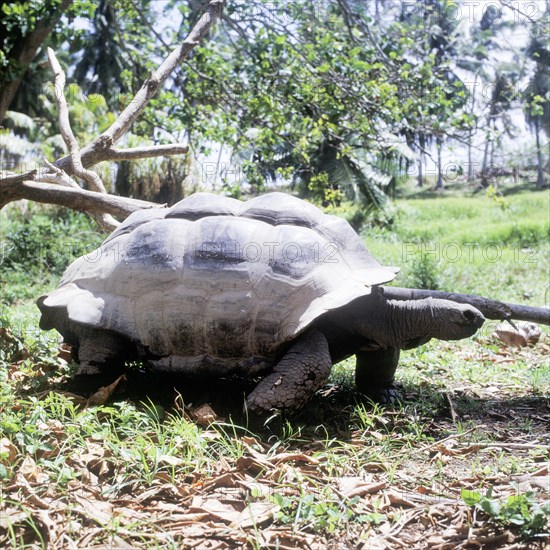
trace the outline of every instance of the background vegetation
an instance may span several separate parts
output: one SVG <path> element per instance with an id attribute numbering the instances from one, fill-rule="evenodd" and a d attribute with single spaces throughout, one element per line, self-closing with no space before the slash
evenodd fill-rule
<path id="1" fill-rule="evenodd" d="M 364 211 L 384 207 L 398 180 L 412 175 L 422 187 L 432 174 L 438 189 L 455 180 L 478 182 L 487 188 L 498 175 L 512 175 L 518 184 L 530 180 L 542 188 L 548 180 L 548 146 L 550 111 L 549 3 L 496 1 L 477 5 L 459 0 L 391 0 L 315 2 L 296 1 L 230 0 L 219 23 L 162 92 L 151 103 L 146 115 L 134 126 L 129 145 L 137 145 L 142 138 L 157 143 L 189 140 L 190 156 L 158 181 L 158 163 L 122 164 L 110 172 L 112 189 L 119 193 L 174 202 L 200 184 L 234 193 L 255 192 L 275 183 L 291 183 L 294 191 L 327 204 L 350 200 L 359 203 Z M 18 91 L 4 113 L 3 167 L 30 160 L 36 152 L 49 156 L 62 143 L 58 135 L 49 74 L 44 65 L 46 44 L 57 50 L 74 84 L 70 102 L 73 127 L 84 143 L 95 128 L 101 130 L 128 102 L 147 74 L 183 37 L 202 12 L 202 2 L 161 2 L 118 0 L 49 2 L 3 2 L 0 34 L 2 40 L 0 97 L 7 98 L 6 88 L 18 82 Z M 33 60 L 23 65 L 20 55 L 33 37 L 33 24 L 54 25 Z M 525 124 L 532 130 L 532 140 L 525 131 Z"/>

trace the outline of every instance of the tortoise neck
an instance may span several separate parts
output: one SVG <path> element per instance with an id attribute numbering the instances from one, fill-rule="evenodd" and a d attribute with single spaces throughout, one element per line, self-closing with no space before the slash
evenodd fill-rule
<path id="1" fill-rule="evenodd" d="M 388 300 L 381 294 L 374 290 L 370 295 L 360 298 L 354 306 L 355 314 L 354 332 L 372 341 L 382 348 L 396 347 L 401 348 L 413 347 L 428 340 L 433 321 L 431 309 L 428 304 L 413 300 L 406 301 Z"/>

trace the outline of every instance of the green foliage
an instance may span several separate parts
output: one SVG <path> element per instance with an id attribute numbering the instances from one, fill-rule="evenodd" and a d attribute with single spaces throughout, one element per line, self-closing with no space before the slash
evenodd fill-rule
<path id="1" fill-rule="evenodd" d="M 45 283 L 53 284 L 71 262 L 78 257 L 95 249 L 103 239 L 104 235 L 99 232 L 88 216 L 63 209 L 55 210 L 48 213 L 37 207 L 32 207 L 24 214 L 12 210 L 9 219 L 0 221 L 2 230 L 1 238 L 2 268 L 1 280 L 3 285 L 2 301 L 11 302 L 22 296 L 30 297 L 34 291 L 28 283 L 36 279 Z"/>
<path id="2" fill-rule="evenodd" d="M 380 523 L 386 519 L 385 515 L 376 513 L 366 514 L 358 514 L 355 510 L 355 506 L 360 501 L 359 497 L 344 500 L 332 493 L 325 499 L 320 499 L 312 494 L 305 494 L 289 497 L 276 492 L 269 499 L 281 508 L 277 513 L 277 519 L 283 523 L 291 523 L 296 527 L 308 526 L 317 531 L 334 532 L 339 528 L 343 528 L 351 521 L 357 521 L 361 523 L 369 522 L 375 524 Z"/>
<path id="3" fill-rule="evenodd" d="M 370 223 L 366 225 L 362 233 L 368 248 L 382 264 L 399 266 L 401 271 L 396 280 L 397 285 L 415 287 L 420 281 L 418 275 L 423 255 L 432 268 L 429 274 L 434 276 L 440 288 L 445 290 L 476 293 L 507 301 L 518 301 L 540 306 L 546 302 L 545 289 L 547 289 L 550 229 L 548 217 L 548 193 L 528 191 L 513 195 L 501 186 L 508 208 L 504 211 L 484 194 L 467 197 L 452 196 L 424 199 L 413 198 L 396 201 L 390 225 L 380 227 Z"/>
<path id="4" fill-rule="evenodd" d="M 3 54 L 0 60 L 1 65 L 3 69 L 1 73 L 0 83 L 9 81 L 19 76 L 24 68 L 14 59 L 9 57 L 10 51 L 15 47 L 21 39 L 29 34 L 35 27 L 38 21 L 42 20 L 46 22 L 55 16 L 61 0 L 28 0 L 24 2 L 3 2 L 0 8 L 2 14 L 0 27 L 1 33 L 5 41 L 2 48 Z"/>
<path id="5" fill-rule="evenodd" d="M 504 197 L 497 189 L 495 186 L 491 185 L 487 188 L 486 193 L 487 197 L 491 200 L 504 212 L 508 210 L 509 206 Z"/>
<path id="6" fill-rule="evenodd" d="M 473 506 L 489 515 L 498 524 L 504 527 L 518 528 L 521 535 L 526 538 L 532 537 L 544 531 L 550 514 L 550 504 L 541 505 L 536 501 L 532 492 L 520 493 L 510 496 L 505 499 L 495 499 L 492 494 L 492 489 L 488 489 L 484 496 L 479 492 L 462 489 L 461 494 L 462 498 L 467 505 Z"/>
<path id="7" fill-rule="evenodd" d="M 61 210 L 53 215 L 49 215 L 45 213 L 33 213 L 27 216 L 22 216 L 17 220 L 10 220 L 10 226 L 4 236 L 5 253 L 4 264 L 5 269 L 23 269 L 32 271 L 36 273 L 49 272 L 59 276 L 70 262 L 82 255 L 92 250 L 99 244 L 101 237 L 87 216 L 67 210 Z"/>
<path id="8" fill-rule="evenodd" d="M 412 263 L 410 276 L 411 284 L 414 288 L 438 290 L 440 287 L 440 278 L 438 270 L 438 264 L 436 260 L 435 255 L 421 252 L 414 259 Z"/>
<path id="9" fill-rule="evenodd" d="M 30 151 L 36 156 L 43 156 L 52 160 L 66 154 L 66 146 L 59 132 L 58 114 L 55 96 L 56 91 L 52 82 L 48 82 L 43 86 L 39 95 L 33 97 L 33 113 L 39 113 L 38 117 L 31 117 L 17 111 L 8 111 L 4 124 L 12 132 L 4 137 L 6 148 L 12 159 L 20 159 Z M 69 106 L 69 116 L 72 128 L 79 143 L 86 143 L 110 126 L 116 118 L 113 112 L 109 111 L 105 98 L 98 94 L 85 95 L 80 87 L 76 84 L 69 84 L 66 88 L 65 93 Z M 16 136 L 25 136 L 24 140 Z M 22 149 L 21 144 L 27 146 Z"/>
<path id="10" fill-rule="evenodd" d="M 147 21 L 160 17 L 162 10 L 167 6 L 161 6 L 150 0 L 140 1 L 139 8 L 132 2 L 115 0 L 101 0 L 94 5 L 93 15 L 90 19 L 91 28 L 89 32 L 80 34 L 72 41 L 71 48 L 73 54 L 74 78 L 90 94 L 99 94 L 105 97 L 111 110 L 122 110 L 126 99 L 130 99 L 146 78 L 154 65 L 154 58 L 159 44 L 156 44 Z"/>
<path id="11" fill-rule="evenodd" d="M 302 196 L 308 196 L 327 204 L 345 197 L 362 203 L 365 208 L 382 208 L 386 203 L 386 195 L 398 176 L 404 173 L 412 154 L 406 143 L 409 135 L 404 129 L 421 125 L 438 135 L 463 118 L 464 89 L 448 78 L 448 66 L 417 46 L 424 31 L 414 22 L 396 21 L 374 28 L 366 7 L 354 5 L 355 19 L 351 23 L 340 4 L 317 5 L 302 1 L 291 3 L 277 1 L 264 5 L 261 1 L 248 4 L 229 3 L 225 25 L 220 26 L 220 36 L 196 48 L 188 77 L 183 84 L 183 101 L 172 107 L 184 122 L 184 126 L 205 145 L 211 140 L 229 145 L 240 160 L 245 176 L 254 189 L 261 189 L 266 181 L 286 179 L 299 189 Z M 249 10 L 255 17 L 245 17 Z M 373 39 L 372 31 L 380 35 Z"/>
<path id="12" fill-rule="evenodd" d="M 0 53 L 0 92 L 5 84 L 16 79 L 22 79 L 16 96 L 11 106 L 12 110 L 35 116 L 41 114 L 36 99 L 42 85 L 52 78 L 48 66 L 42 62 L 46 59 L 46 45 L 58 50 L 65 41 L 72 42 L 85 32 L 82 28 L 78 29 L 65 21 L 61 21 L 61 0 L 28 0 L 22 1 L 3 2 L 0 8 L 0 36 L 2 40 L 2 49 Z M 39 25 L 45 28 L 53 27 L 52 32 L 46 36 L 44 44 L 40 44 L 39 55 L 28 65 L 22 65 L 18 58 L 28 45 L 27 41 L 30 35 Z M 94 10 L 94 3 L 88 0 L 76 0 L 65 7 L 65 14 L 71 18 L 79 16 L 85 18 L 90 16 Z M 65 58 L 64 54 L 60 53 L 61 59 Z"/>

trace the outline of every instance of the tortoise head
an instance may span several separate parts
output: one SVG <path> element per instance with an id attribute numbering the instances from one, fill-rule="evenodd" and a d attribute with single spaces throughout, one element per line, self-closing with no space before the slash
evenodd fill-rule
<path id="1" fill-rule="evenodd" d="M 469 304 L 461 304 L 447 300 L 428 298 L 424 299 L 397 302 L 393 300 L 392 307 L 395 316 L 396 314 L 404 320 L 400 324 L 402 330 L 400 347 L 404 349 L 414 348 L 434 338 L 442 340 L 458 340 L 470 337 L 483 325 L 485 319 L 481 312 Z"/>

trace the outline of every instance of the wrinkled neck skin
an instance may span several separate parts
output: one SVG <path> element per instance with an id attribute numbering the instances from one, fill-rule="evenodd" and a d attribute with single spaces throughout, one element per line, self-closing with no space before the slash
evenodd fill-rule
<path id="1" fill-rule="evenodd" d="M 477 309 L 468 304 L 462 304 L 447 300 L 430 298 L 407 300 L 389 300 L 375 286 L 369 295 L 360 297 L 343 307 L 329 312 L 316 325 L 327 337 L 333 359 L 340 360 L 359 351 L 371 351 L 391 348 L 410 349 L 421 345 L 433 338 L 444 340 L 457 340 L 470 337 L 482 326 L 485 319 Z"/>
<path id="2" fill-rule="evenodd" d="M 433 326 L 436 321 L 430 299 L 404 301 L 388 300 L 378 293 L 373 293 L 357 300 L 353 304 L 355 311 L 352 315 L 352 329 L 354 333 L 371 341 L 378 347 L 383 349 L 393 347 L 407 349 L 419 346 L 427 342 L 431 339 L 434 332 Z"/>

